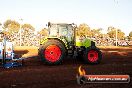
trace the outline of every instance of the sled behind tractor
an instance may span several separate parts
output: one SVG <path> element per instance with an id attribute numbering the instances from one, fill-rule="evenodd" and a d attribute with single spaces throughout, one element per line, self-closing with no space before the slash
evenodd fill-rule
<path id="1" fill-rule="evenodd" d="M 38 52 L 41 59 L 44 63 L 51 64 L 59 64 L 63 61 L 64 57 L 69 55 L 75 57 L 79 57 L 79 59 L 83 59 L 85 63 L 96 64 L 100 63 L 100 62 L 102 58 L 102 54 L 100 50 L 95 46 L 95 42 L 90 40 L 91 39 L 86 38 L 86 36 L 85 35 L 79 36 L 76 35 L 76 30 L 77 28 L 75 24 L 56 23 L 50 23 L 49 21 L 48 26 L 48 28 L 49 36 L 41 40 L 40 45 Z"/>
<path id="2" fill-rule="evenodd" d="M 16 56 L 13 49 L 13 43 L 9 41 L 8 40 L 6 35 L 5 37 L 5 34 L 1 32 L 0 34 L 1 36 L 1 40 L 3 41 L 0 41 L 0 61 L 2 66 L 6 68 L 10 68 L 22 66 L 23 64 L 23 59 L 21 58 L 16 57 L 18 58 L 14 57 Z"/>

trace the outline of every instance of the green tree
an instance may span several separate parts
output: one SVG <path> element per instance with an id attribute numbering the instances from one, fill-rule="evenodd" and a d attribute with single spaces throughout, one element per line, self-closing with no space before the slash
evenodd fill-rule
<path id="1" fill-rule="evenodd" d="M 97 28 L 99 29 L 92 29 L 91 32 L 92 37 L 101 37 L 102 35 L 100 31 L 103 29 L 101 28 Z"/>
<path id="2" fill-rule="evenodd" d="M 110 38 L 115 38 L 116 36 L 116 29 L 117 31 L 117 38 L 120 39 L 124 39 L 125 37 L 125 33 L 121 31 L 121 30 L 111 26 L 107 28 L 109 29 L 106 31 L 108 31 L 107 35 L 108 34 Z"/>
<path id="3" fill-rule="evenodd" d="M 116 34 L 116 29 L 112 26 L 108 27 L 108 31 L 107 29 L 108 33 L 106 34 L 108 34 L 110 38 L 115 38 Z"/>
<path id="4" fill-rule="evenodd" d="M 20 25 L 17 21 L 13 20 L 9 20 L 11 19 L 7 20 L 4 22 L 4 29 L 8 29 L 7 30 L 10 34 L 15 33 L 17 33 L 18 32 L 20 28 Z"/>
<path id="5" fill-rule="evenodd" d="M 129 34 L 130 37 L 132 37 L 132 30 Z"/>
<path id="6" fill-rule="evenodd" d="M 13 40 L 18 38 L 17 35 L 20 28 L 20 25 L 17 21 L 9 19 L 4 22 L 2 27 L 3 29 L 4 34 L 6 34 L 6 35 L 10 41 L 15 41 Z"/>
<path id="7" fill-rule="evenodd" d="M 119 29 L 118 30 L 117 36 L 118 34 L 117 38 L 120 39 L 124 39 L 125 37 L 125 33 L 123 32 Z"/>
<path id="8" fill-rule="evenodd" d="M 90 36 L 91 33 L 90 28 L 87 24 L 83 23 L 82 25 L 81 23 L 77 29 L 77 32 L 76 32 L 78 36 L 84 35 L 85 36 Z"/>
<path id="9" fill-rule="evenodd" d="M 35 31 L 35 28 L 30 24 L 23 24 L 21 28 L 25 31 L 27 32 L 34 31 Z"/>
<path id="10" fill-rule="evenodd" d="M 115 29 L 113 26 L 109 26 L 107 30 L 109 32 Z"/>
<path id="11" fill-rule="evenodd" d="M 47 29 L 45 28 L 42 29 L 42 30 L 37 33 L 40 34 L 42 36 L 48 36 L 48 34 L 49 34 Z"/>
<path id="12" fill-rule="evenodd" d="M 129 36 L 129 40 L 132 40 L 132 31 L 130 32 L 128 38 Z"/>
<path id="13" fill-rule="evenodd" d="M 35 28 L 30 24 L 23 24 L 21 28 L 22 30 L 21 29 L 22 38 L 22 42 L 23 40 L 22 45 L 31 46 L 33 42 L 34 34 Z"/>

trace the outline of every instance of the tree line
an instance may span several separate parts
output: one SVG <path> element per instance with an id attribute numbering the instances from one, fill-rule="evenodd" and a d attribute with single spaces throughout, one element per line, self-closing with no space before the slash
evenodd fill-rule
<path id="1" fill-rule="evenodd" d="M 125 33 L 122 31 L 121 30 L 121 29 L 116 28 L 112 26 L 109 26 L 107 30 L 107 33 L 105 34 L 100 32 L 103 30 L 102 28 L 92 29 L 86 24 L 84 23 L 82 24 L 80 24 L 77 31 L 77 35 L 80 35 L 78 36 L 83 35 L 84 35 L 88 37 L 92 37 L 90 38 L 94 37 L 103 38 L 104 37 L 115 38 L 116 36 L 116 29 L 117 31 L 117 39 L 119 40 L 123 40 L 127 39 L 128 40 L 132 40 L 132 30 L 127 37 L 126 35 L 125 37 Z"/>
<path id="2" fill-rule="evenodd" d="M 39 39 L 44 38 L 42 37 L 48 36 L 48 30 L 45 28 L 43 28 L 35 34 L 35 29 L 32 24 L 27 23 L 21 24 L 18 22 L 14 20 L 9 19 L 7 20 L 3 23 L 4 24 L 0 23 L 1 28 L 2 28 L 4 33 L 8 36 L 11 41 L 17 41 L 14 43 L 19 44 L 20 38 L 20 33 L 21 35 L 22 45 L 26 45 L 25 44 L 28 46 L 32 45 L 35 41 L 39 41 Z M 116 35 L 116 29 L 117 31 L 117 39 L 120 40 L 125 40 L 132 41 L 132 30 L 127 37 L 126 35 L 125 37 L 125 33 L 119 29 L 112 26 L 109 26 L 107 30 L 107 32 L 108 33 L 104 34 L 100 31 L 104 30 L 101 28 L 94 29 L 90 28 L 91 27 L 84 23 L 80 24 L 77 28 L 76 35 L 78 36 L 82 36 L 82 35 L 90 38 L 101 39 L 99 40 L 106 39 L 115 39 Z M 31 42 L 33 43 L 30 43 Z"/>

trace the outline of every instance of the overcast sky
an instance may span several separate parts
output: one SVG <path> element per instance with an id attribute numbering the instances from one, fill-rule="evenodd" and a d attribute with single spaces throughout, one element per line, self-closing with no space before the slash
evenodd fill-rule
<path id="1" fill-rule="evenodd" d="M 132 31 L 132 0 L 0 0 L 0 22 L 4 23 L 3 22 L 8 19 L 12 19 L 22 23 L 29 23 L 33 25 L 36 29 L 37 30 L 43 29 L 48 21 L 55 22 L 64 22 L 71 23 L 73 22 L 77 24 L 83 23 L 87 23 L 91 28 L 102 28 L 106 31 L 108 26 L 113 26 L 119 28 L 128 35 L 129 32 Z M 23 21 L 22 21 L 18 19 L 23 19 Z"/>

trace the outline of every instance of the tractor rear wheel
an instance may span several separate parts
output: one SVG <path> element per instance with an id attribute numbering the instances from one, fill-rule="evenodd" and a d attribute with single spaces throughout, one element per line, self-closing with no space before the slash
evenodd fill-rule
<path id="1" fill-rule="evenodd" d="M 42 61 L 46 62 L 48 64 L 60 64 L 62 61 L 65 55 L 65 51 L 66 51 L 64 46 L 60 41 L 56 40 L 51 39 L 53 40 L 49 40 L 41 47 L 40 51 L 40 55 L 42 56 L 40 56 Z"/>
<path id="2" fill-rule="evenodd" d="M 97 64 L 100 63 L 100 62 L 102 58 L 102 54 L 100 50 L 95 46 L 90 46 L 92 47 L 88 47 L 84 53 L 84 61 L 87 63 L 93 64 Z"/>

